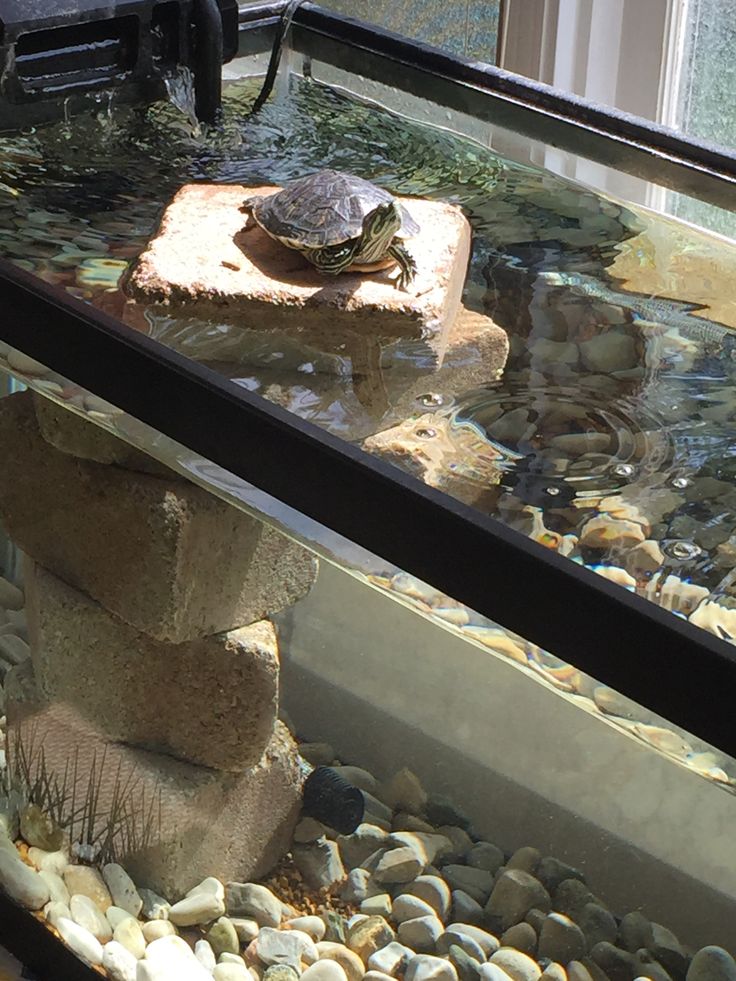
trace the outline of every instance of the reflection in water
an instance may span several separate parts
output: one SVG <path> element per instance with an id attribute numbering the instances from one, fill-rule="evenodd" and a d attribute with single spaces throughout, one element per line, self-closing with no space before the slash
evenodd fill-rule
<path id="1" fill-rule="evenodd" d="M 736 441 L 733 437 L 736 305 L 728 290 L 736 265 L 733 246 L 601 197 L 552 175 L 506 161 L 468 141 L 396 118 L 312 83 L 294 82 L 289 99 L 270 103 L 254 119 L 245 117 L 258 83 L 235 83 L 226 90 L 224 129 L 202 134 L 170 105 L 134 110 L 105 106 L 98 117 L 81 118 L 5 141 L 0 160 L 0 246 L 6 256 L 139 329 L 330 431 L 362 445 L 580 562 L 667 606 L 661 584 L 673 577 L 686 586 L 712 592 L 722 610 L 735 590 L 731 573 L 736 557 Z M 440 198 L 463 206 L 474 228 L 474 249 L 464 303 L 492 317 L 511 337 L 511 355 L 502 380 L 476 374 L 472 385 L 455 386 L 452 373 L 434 375 L 432 353 L 415 341 L 386 343 L 381 352 L 386 402 L 379 413 L 356 397 L 349 349 L 324 350 L 298 335 L 270 332 L 127 303 L 116 284 L 155 229 L 163 206 L 185 181 L 282 182 L 325 166 L 351 171 L 400 193 Z M 472 346 L 455 356 L 459 368 L 479 358 Z M 177 103 L 186 110 L 186 78 L 174 82 Z M 729 628 L 709 614 L 704 625 L 723 635 Z M 694 614 L 687 604 L 678 603 L 680 615 Z"/>

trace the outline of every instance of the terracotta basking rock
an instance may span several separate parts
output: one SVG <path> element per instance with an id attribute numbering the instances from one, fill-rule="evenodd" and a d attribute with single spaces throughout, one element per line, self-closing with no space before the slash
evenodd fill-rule
<path id="1" fill-rule="evenodd" d="M 110 738 L 190 762 L 223 770 L 237 771 L 257 763 L 271 737 L 277 714 L 279 662 L 276 634 L 270 621 L 259 621 L 243 628 L 174 645 L 161 643 L 132 628 L 86 596 L 35 564 L 27 561 L 25 573 L 29 635 L 36 679 L 43 695 L 50 700 L 64 702 Z"/>
<path id="2" fill-rule="evenodd" d="M 318 272 L 299 253 L 275 241 L 256 225 L 246 228 L 247 216 L 239 209 L 247 195 L 274 193 L 277 186 L 253 187 L 199 184 L 182 186 L 164 213 L 158 233 L 135 265 L 127 281 L 127 291 L 133 298 L 176 305 L 196 305 L 197 313 L 264 329 L 297 329 L 327 348 L 344 342 L 346 332 L 371 337 L 424 338 L 441 360 L 447 344 L 447 334 L 459 311 L 470 251 L 470 227 L 460 208 L 441 202 L 410 198 L 398 198 L 420 225 L 420 233 L 406 242 L 419 270 L 407 292 L 395 287 L 395 268 L 368 274 L 346 273 L 331 278 Z"/>
<path id="3" fill-rule="evenodd" d="M 30 391 L 9 396 L 0 402 L 0 451 L 5 462 L 0 472 L 0 513 L 6 531 L 24 552 L 70 585 L 86 593 L 130 625 L 156 639 L 176 643 L 250 624 L 291 605 L 309 590 L 317 571 L 312 555 L 276 531 L 186 481 L 162 478 L 77 459 L 53 448 L 40 436 Z"/>
<path id="4" fill-rule="evenodd" d="M 28 747 L 43 745 L 46 771 L 61 780 L 70 762 L 75 769 L 77 806 L 83 798 L 92 778 L 98 788 L 95 818 L 96 828 L 108 826 L 111 807 L 123 805 L 126 817 L 116 841 L 117 858 L 139 888 L 153 889 L 173 903 L 204 879 L 213 875 L 222 882 L 256 880 L 268 872 L 288 848 L 301 805 L 301 782 L 296 745 L 280 721 L 258 763 L 235 774 L 181 762 L 166 755 L 149 752 L 107 740 L 69 705 L 44 701 L 37 692 L 30 663 L 11 671 L 6 682 L 8 731 L 11 744 L 19 737 Z"/>

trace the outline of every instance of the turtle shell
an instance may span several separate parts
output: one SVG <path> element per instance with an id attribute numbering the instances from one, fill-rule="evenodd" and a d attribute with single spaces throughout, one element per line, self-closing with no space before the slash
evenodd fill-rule
<path id="1" fill-rule="evenodd" d="M 364 216 L 381 204 L 395 200 L 389 192 L 359 177 L 327 169 L 292 182 L 282 190 L 254 201 L 253 214 L 256 221 L 272 236 L 295 248 L 319 248 L 340 244 L 361 235 Z M 403 222 L 398 237 L 408 237 L 417 234 L 420 228 L 402 205 Z"/>

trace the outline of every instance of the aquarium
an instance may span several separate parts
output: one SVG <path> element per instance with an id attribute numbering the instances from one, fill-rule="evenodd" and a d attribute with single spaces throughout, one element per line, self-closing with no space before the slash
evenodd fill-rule
<path id="1" fill-rule="evenodd" d="M 538 981 L 733 981 L 736 856 L 731 842 L 736 768 L 731 709 L 735 508 L 733 497 L 734 243 L 531 165 L 551 119 L 501 130 L 478 95 L 440 78 L 420 95 L 410 70 L 403 89 L 377 54 L 369 72 L 369 54 L 332 35 L 342 21 L 309 5 L 290 42 L 274 96 L 254 114 L 270 33 L 261 20 L 244 18 L 241 58 L 226 66 L 222 126 L 208 130 L 194 119 L 188 73 L 170 78 L 170 103 L 135 109 L 102 97 L 95 110 L 5 135 L 0 150 L 1 285 L 7 312 L 0 330 L 1 529 L 0 630 L 4 752 L 0 884 L 7 929 L 0 939 L 42 975 L 157 981 L 214 977 L 218 981 L 387 981 Z M 295 253 L 249 222 L 260 205 L 250 198 L 327 168 L 371 181 L 419 224 L 405 242 L 418 268 L 405 290 L 387 272 L 323 280 Z M 610 161 L 635 180 L 656 176 L 636 146 Z M 703 166 L 698 193 L 723 204 L 727 176 Z M 254 291 L 270 271 L 264 257 L 282 264 L 279 292 Z M 600 165 L 607 137 L 589 133 L 584 148 Z M 334 192 L 334 176 L 306 185 L 313 198 Z M 661 167 L 667 181 L 688 166 L 684 157 Z M 289 205 L 278 228 L 305 226 Z"/>

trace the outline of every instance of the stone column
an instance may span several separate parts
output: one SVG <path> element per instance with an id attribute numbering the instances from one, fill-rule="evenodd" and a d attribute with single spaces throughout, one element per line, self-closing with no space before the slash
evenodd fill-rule
<path id="1" fill-rule="evenodd" d="M 269 618 L 307 593 L 316 576 L 316 562 L 307 551 L 277 532 L 195 486 L 90 423 L 28 392 L 0 400 L 0 445 L 5 463 L 0 474 L 0 516 L 10 536 L 26 555 L 26 607 L 31 659 L 11 672 L 6 687 L 9 749 L 21 738 L 58 782 L 75 772 L 77 800 L 94 783 L 98 830 L 116 822 L 115 855 L 140 885 L 158 890 L 173 900 L 210 874 L 225 881 L 263 876 L 288 847 L 301 800 L 298 758 L 291 735 L 277 719 L 279 666 L 277 637 Z"/>

